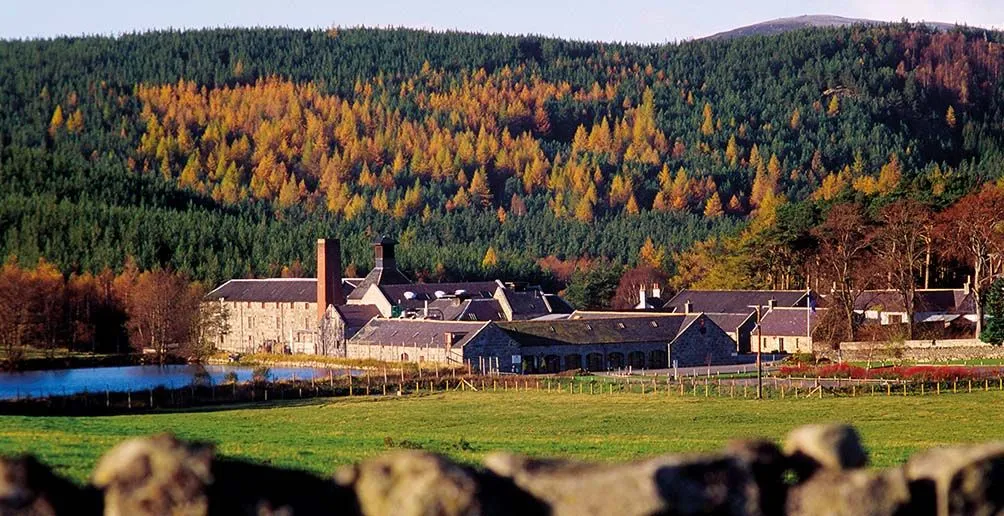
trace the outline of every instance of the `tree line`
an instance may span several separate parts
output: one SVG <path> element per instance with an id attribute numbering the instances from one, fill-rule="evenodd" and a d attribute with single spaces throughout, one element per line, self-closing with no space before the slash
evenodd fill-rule
<path id="1" fill-rule="evenodd" d="M 40 259 L 33 268 L 24 267 L 10 259 L 0 267 L 0 347 L 3 368 L 16 368 L 22 360 L 34 354 L 51 357 L 58 351 L 98 353 L 122 353 L 134 351 L 149 354 L 153 362 L 162 363 L 171 356 L 202 358 L 211 352 L 221 332 L 226 331 L 226 316 L 216 304 L 201 304 L 205 291 L 200 283 L 190 281 L 185 275 L 160 269 L 141 272 L 131 260 L 118 275 L 107 268 L 97 274 L 86 273 L 64 276 L 48 261 Z"/>

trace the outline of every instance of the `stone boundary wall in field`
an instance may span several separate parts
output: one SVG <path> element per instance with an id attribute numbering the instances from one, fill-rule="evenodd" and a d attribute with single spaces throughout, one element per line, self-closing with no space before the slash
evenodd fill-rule
<path id="1" fill-rule="evenodd" d="M 734 441 L 717 453 L 672 455 L 619 464 L 593 464 L 567 460 L 543 460 L 502 453 L 487 456 L 482 467 L 472 468 L 423 451 L 402 450 L 339 469 L 332 478 L 217 457 L 211 446 L 180 441 L 168 435 L 127 440 L 106 453 L 94 470 L 89 486 L 81 487 L 62 478 L 32 457 L 0 458 L 0 514 L 48 515 L 71 514 L 142 515 L 179 514 L 331 514 L 376 516 L 463 515 L 712 515 L 929 515 L 998 514 L 1004 507 L 1004 443 L 937 449 L 917 454 L 900 467 L 882 470 L 866 469 L 868 458 L 853 427 L 837 425 L 809 425 L 792 430 L 782 448 L 765 440 Z"/>
<path id="2" fill-rule="evenodd" d="M 998 359 L 1004 358 L 1004 346 L 995 346 L 976 339 L 947 339 L 943 340 L 913 340 L 896 343 L 880 342 L 843 342 L 839 344 L 839 350 L 827 350 L 817 351 L 817 355 L 833 360 L 851 360 L 902 359 L 914 361 L 932 361 Z"/>

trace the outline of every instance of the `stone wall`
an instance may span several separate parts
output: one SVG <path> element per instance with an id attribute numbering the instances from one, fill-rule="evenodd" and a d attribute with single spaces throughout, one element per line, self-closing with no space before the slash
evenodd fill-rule
<path id="1" fill-rule="evenodd" d="M 332 478 L 217 457 L 211 446 L 184 442 L 167 435 L 127 440 L 106 453 L 93 472 L 90 485 L 82 487 L 63 479 L 31 457 L 0 458 L 0 514 L 46 515 L 275 514 L 331 514 L 375 516 L 464 515 L 701 515 L 937 515 L 999 514 L 1004 508 L 1004 443 L 937 449 L 915 455 L 900 467 L 883 470 L 866 469 L 868 458 L 853 428 L 837 425 L 812 425 L 792 430 L 782 448 L 763 440 L 734 441 L 717 453 L 670 455 L 621 464 L 593 464 L 567 460 L 541 460 L 503 453 L 489 455 L 477 469 L 422 451 L 398 451 L 338 469 Z"/>
<path id="2" fill-rule="evenodd" d="M 230 331 L 223 338 L 218 347 L 223 351 L 247 353 L 265 351 L 268 345 L 272 347 L 271 352 L 281 353 L 287 345 L 293 353 L 315 353 L 314 341 L 317 330 L 317 319 L 316 302 L 266 302 L 224 301 L 223 304 L 227 311 Z"/>
<path id="3" fill-rule="evenodd" d="M 947 339 L 945 340 L 918 340 L 899 342 L 844 342 L 839 344 L 839 350 L 826 350 L 816 351 L 817 355 L 833 360 L 866 360 L 899 359 L 931 362 L 957 360 L 1004 359 L 1004 347 L 991 345 L 975 339 Z"/>
<path id="4" fill-rule="evenodd" d="M 701 366 L 709 364 L 726 364 L 735 363 L 737 352 L 736 344 L 729 335 L 705 316 L 702 315 L 685 329 L 670 345 L 669 366 L 676 360 L 679 367 Z"/>
<path id="5" fill-rule="evenodd" d="M 482 367 L 487 371 L 496 367 L 501 372 L 522 373 L 523 352 L 516 342 L 494 324 L 489 324 L 474 337 L 464 345 L 462 351 L 464 363 L 469 363 L 475 371 Z"/>
<path id="6" fill-rule="evenodd" d="M 443 346 L 418 346 L 367 344 L 350 342 L 346 346 L 346 357 L 350 359 L 370 359 L 388 362 L 436 362 L 444 364 L 461 364 L 463 355 L 457 350 L 447 351 Z"/>

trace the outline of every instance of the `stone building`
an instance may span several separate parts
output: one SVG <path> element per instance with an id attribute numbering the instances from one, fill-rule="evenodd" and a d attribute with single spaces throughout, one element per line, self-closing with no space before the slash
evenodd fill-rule
<path id="1" fill-rule="evenodd" d="M 497 281 L 445 283 L 413 283 L 396 267 L 395 241 L 385 236 L 373 241 L 375 266 L 365 278 L 342 278 L 339 240 L 320 239 L 317 243 L 317 278 L 243 279 L 230 280 L 208 294 L 204 302 L 222 304 L 227 311 L 230 329 L 216 345 L 220 350 L 243 353 L 261 352 L 314 354 L 338 356 L 348 356 L 347 342 L 374 318 L 401 318 L 425 320 L 478 322 L 524 320 L 557 313 L 570 313 L 573 309 L 558 296 L 544 293 L 538 287 L 522 287 Z"/>
<path id="2" fill-rule="evenodd" d="M 784 307 L 776 307 L 763 314 L 760 324 L 760 331 L 762 342 L 762 352 L 769 353 L 813 353 L 813 340 L 812 335 L 826 309 L 821 308 L 812 310 L 806 308 Z M 756 351 L 756 340 L 758 336 L 753 334 L 753 351 Z"/>
<path id="3" fill-rule="evenodd" d="M 229 330 L 216 345 L 222 351 L 245 353 L 261 352 L 282 353 L 330 354 L 319 334 L 319 322 L 328 313 L 336 329 L 345 326 L 338 313 L 326 312 L 326 307 L 344 305 L 344 292 L 353 290 L 353 284 L 362 280 L 342 278 L 340 268 L 340 249 L 338 240 L 322 239 L 317 241 L 318 278 L 308 278 L 232 279 L 210 292 L 204 298 L 206 303 L 220 303 L 227 313 Z"/>
<path id="4" fill-rule="evenodd" d="M 571 313 L 572 308 L 558 296 L 544 293 L 539 287 L 522 287 L 497 280 L 487 281 L 437 283 L 412 283 L 397 269 L 395 248 L 396 242 L 385 236 L 374 241 L 375 267 L 347 297 L 348 305 L 373 305 L 383 318 L 402 318 L 477 321 L 524 320 L 554 313 Z"/>
<path id="5" fill-rule="evenodd" d="M 963 289 L 916 289 L 914 297 L 913 305 L 914 313 L 914 323 L 950 323 L 958 319 L 976 322 L 974 299 L 968 284 Z M 885 325 L 906 323 L 908 316 L 901 292 L 893 290 L 867 290 L 857 296 L 854 306 L 855 312 L 862 315 L 866 321 L 875 322 Z"/>
<path id="6" fill-rule="evenodd" d="M 556 372 L 573 369 L 601 371 L 623 368 L 667 368 L 675 362 L 681 367 L 701 365 L 734 363 L 737 355 L 733 340 L 708 317 L 702 314 L 652 314 L 642 317 L 635 315 L 586 319 L 480 322 L 395 319 L 374 319 L 348 341 L 346 346 L 349 357 L 397 361 L 422 362 L 429 361 L 457 365 L 469 365 L 475 370 L 526 373 Z"/>
<path id="7" fill-rule="evenodd" d="M 683 367 L 734 363 L 737 358 L 736 346 L 732 339 L 705 314 L 650 314 L 646 317 L 608 317 L 502 323 L 497 324 L 519 345 L 525 372 L 553 372 L 576 369 L 602 371 L 630 367 L 636 369 L 654 369 L 670 367 L 674 364 Z"/>
<path id="8" fill-rule="evenodd" d="M 771 306 L 788 307 L 806 307 L 808 293 L 804 290 L 701 290 L 683 289 L 663 306 L 663 311 L 678 313 L 698 312 L 711 313 L 739 313 L 748 314 L 753 312 L 756 306 L 766 309 Z"/>
<path id="9" fill-rule="evenodd" d="M 457 366 L 470 364 L 473 368 L 484 363 L 501 364 L 503 371 L 512 371 L 514 363 L 519 363 L 517 345 L 492 322 L 478 322 L 400 319 L 373 319 L 347 343 L 347 358 L 424 363 L 431 362 Z"/>

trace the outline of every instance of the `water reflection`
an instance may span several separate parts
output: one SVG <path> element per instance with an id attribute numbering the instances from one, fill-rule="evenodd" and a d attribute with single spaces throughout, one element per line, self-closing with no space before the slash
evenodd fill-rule
<path id="1" fill-rule="evenodd" d="M 228 373 L 234 373 L 240 383 L 251 380 L 254 368 L 249 366 L 217 365 L 168 365 L 162 366 L 147 365 L 143 366 L 108 367 L 0 373 L 0 399 L 8 399 L 73 394 L 82 392 L 127 391 L 137 391 L 160 387 L 176 388 L 191 385 L 193 381 L 205 385 L 211 384 L 218 385 L 223 383 Z M 297 367 L 270 367 L 269 380 L 302 379 L 327 379 L 330 375 L 359 374 L 358 370 Z"/>

